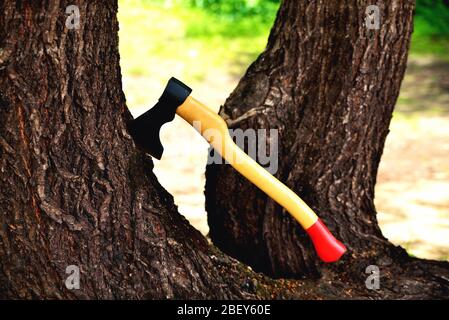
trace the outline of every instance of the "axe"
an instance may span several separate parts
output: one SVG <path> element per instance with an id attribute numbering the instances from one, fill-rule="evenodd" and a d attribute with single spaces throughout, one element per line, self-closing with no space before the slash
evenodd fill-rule
<path id="1" fill-rule="evenodd" d="M 203 136 L 220 155 L 240 173 L 288 211 L 301 225 L 310 237 L 320 259 L 325 262 L 335 262 L 345 253 L 346 249 L 344 245 L 334 237 L 310 207 L 296 194 L 262 167 L 235 144 L 229 133 L 226 122 L 217 114 L 190 95 L 192 90 L 176 78 L 171 78 L 157 104 L 136 119 L 129 123 L 128 128 L 136 144 L 146 152 L 158 159 L 162 158 L 163 148 L 159 136 L 159 132 L 162 125 L 173 120 L 176 113 L 191 125 L 197 128 Z M 207 130 L 212 130 L 218 134 L 205 134 Z"/>

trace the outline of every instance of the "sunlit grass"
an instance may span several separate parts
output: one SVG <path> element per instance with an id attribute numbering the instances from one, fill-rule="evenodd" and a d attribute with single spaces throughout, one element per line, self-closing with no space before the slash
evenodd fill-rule
<path id="1" fill-rule="evenodd" d="M 221 72 L 239 76 L 265 47 L 270 28 L 275 18 L 275 6 L 269 19 L 253 16 L 244 16 L 232 19 L 202 10 L 180 5 L 181 2 L 174 1 L 176 5 L 164 6 L 165 1 L 119 0 L 120 46 L 122 70 L 125 76 L 150 76 L 156 81 L 164 81 L 171 75 L 177 76 L 189 82 L 204 80 L 212 69 Z M 431 37 L 428 23 L 420 17 L 416 17 L 410 55 L 416 57 L 431 55 L 449 59 L 449 39 Z"/>
<path id="2" fill-rule="evenodd" d="M 160 5 L 135 1 L 119 1 L 120 41 L 121 64 L 124 76 L 150 76 L 164 81 L 171 75 L 180 77 L 186 81 L 202 81 L 211 69 L 220 69 L 224 72 L 234 72 L 238 73 L 263 50 L 271 23 L 262 23 L 255 18 L 231 22 L 197 9 L 177 7 L 177 6 L 166 8 Z"/>

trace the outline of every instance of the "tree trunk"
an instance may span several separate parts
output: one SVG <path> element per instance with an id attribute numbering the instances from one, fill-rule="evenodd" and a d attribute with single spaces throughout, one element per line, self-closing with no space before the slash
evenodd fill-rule
<path id="1" fill-rule="evenodd" d="M 121 88 L 121 76 L 119 67 L 117 5 L 115 1 L 78 1 L 80 13 L 80 29 L 66 28 L 66 7 L 72 3 L 63 1 L 30 1 L 3 1 L 0 6 L 0 216 L 0 298 L 217 298 L 256 297 L 246 286 L 246 268 L 217 251 L 178 213 L 171 196 L 162 188 L 153 174 L 151 158 L 136 150 L 125 126 L 130 117 Z M 68 290 L 65 285 L 66 268 L 71 265 L 79 266 L 81 274 L 79 290 Z"/>
<path id="2" fill-rule="evenodd" d="M 380 29 L 366 28 L 365 13 L 371 1 L 303 1 L 285 0 L 282 4 L 265 50 L 250 67 L 220 111 L 232 126 L 244 129 L 274 128 L 279 130 L 279 167 L 276 176 L 301 196 L 318 214 L 336 236 L 347 245 L 349 251 L 341 262 L 333 266 L 325 266 L 318 261 L 310 241 L 298 224 L 281 208 L 227 165 L 209 165 L 207 169 L 206 202 L 211 237 L 214 243 L 225 252 L 250 265 L 255 269 L 276 277 L 318 277 L 328 272 L 340 272 L 344 269 L 352 278 L 363 272 L 368 265 L 373 264 L 394 274 L 404 272 L 411 278 L 412 269 L 421 262 L 409 259 L 405 251 L 392 245 L 383 236 L 378 225 L 373 200 L 377 171 L 393 110 L 404 74 L 412 29 L 413 1 L 401 0 L 376 2 L 380 10 Z M 441 262 L 439 283 L 447 283 L 448 265 Z"/>

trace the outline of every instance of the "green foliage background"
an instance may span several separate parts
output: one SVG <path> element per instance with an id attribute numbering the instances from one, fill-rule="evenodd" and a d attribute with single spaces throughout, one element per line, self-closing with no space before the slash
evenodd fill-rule
<path id="1" fill-rule="evenodd" d="M 204 25 L 204 19 L 199 19 L 197 24 L 193 21 L 188 27 L 187 36 L 196 37 L 206 37 L 218 34 L 227 37 L 255 36 L 266 33 L 273 21 L 281 0 L 140 0 L 143 5 L 171 5 L 188 10 L 191 9 L 193 13 L 200 11 L 208 15 L 212 23 Z M 448 55 L 449 49 L 449 0 L 416 0 L 416 11 L 412 53 L 433 53 L 439 55 Z"/>
<path id="2" fill-rule="evenodd" d="M 416 8 L 414 24 L 414 31 L 412 41 L 412 54 L 427 53 L 431 53 L 442 56 L 449 56 L 449 0 L 416 0 Z"/>
<path id="3" fill-rule="evenodd" d="M 161 66 L 160 74 L 164 76 L 166 70 L 180 69 L 178 76 L 201 81 L 213 70 L 222 71 L 239 76 L 246 67 L 265 47 L 268 35 L 280 4 L 280 0 L 119 0 L 119 17 L 121 24 L 120 46 L 123 66 L 127 73 L 134 76 L 147 76 L 155 73 L 154 66 L 151 73 L 143 61 Z M 432 55 L 449 59 L 449 0 L 416 0 L 416 9 L 414 31 L 412 41 L 411 55 Z M 188 58 L 180 59 L 180 52 L 187 52 Z M 182 62 L 183 66 L 175 67 Z"/>
<path id="4" fill-rule="evenodd" d="M 417 25 L 420 32 L 433 37 L 449 37 L 449 0 L 416 0 L 416 9 L 415 22 Z"/>
<path id="5" fill-rule="evenodd" d="M 271 21 L 280 4 L 280 0 L 189 0 L 190 7 L 201 8 L 210 12 L 216 14 L 233 19 L 242 18 L 248 16 L 258 16 L 263 21 Z"/>

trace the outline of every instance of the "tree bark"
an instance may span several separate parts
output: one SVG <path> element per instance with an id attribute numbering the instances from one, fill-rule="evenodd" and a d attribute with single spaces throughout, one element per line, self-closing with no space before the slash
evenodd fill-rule
<path id="1" fill-rule="evenodd" d="M 121 87 L 121 76 L 119 67 L 117 5 L 115 1 L 89 1 L 77 1 L 80 11 L 80 29 L 68 29 L 65 24 L 67 17 L 65 10 L 72 3 L 64 1 L 3 1 L 0 5 L 0 230 L 0 298 L 233 298 L 256 297 L 254 290 L 244 284 L 254 277 L 244 266 L 215 249 L 178 213 L 171 196 L 161 187 L 153 173 L 151 158 L 136 149 L 126 129 L 126 122 L 131 119 Z M 80 290 L 68 290 L 65 285 L 66 269 L 70 265 L 79 266 L 81 273 Z"/>
<path id="2" fill-rule="evenodd" d="M 366 9 L 372 3 L 368 1 L 295 1 L 284 0 L 282 4 L 265 50 L 250 67 L 219 112 L 232 126 L 243 129 L 276 128 L 279 133 L 279 169 L 275 175 L 302 197 L 318 214 L 331 230 L 350 249 L 341 262 L 331 266 L 320 263 L 314 252 L 311 242 L 298 224 L 281 208 L 227 165 L 208 165 L 206 179 L 206 201 L 211 239 L 220 249 L 258 270 L 275 277 L 324 277 L 329 273 L 342 275 L 343 271 L 353 279 L 372 263 L 400 282 L 420 277 L 415 269 L 423 273 L 430 264 L 439 266 L 434 275 L 411 287 L 435 285 L 425 295 L 448 291 L 448 264 L 428 262 L 410 259 L 402 248 L 394 247 L 382 234 L 377 222 L 375 206 L 373 202 L 377 171 L 392 114 L 406 66 L 407 56 L 412 30 L 414 2 L 405 0 L 377 1 L 380 11 L 380 29 L 368 29 L 365 23 Z M 395 287 L 401 297 L 414 294 L 410 291 L 399 289 L 392 279 L 391 288 Z"/>

